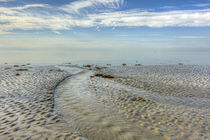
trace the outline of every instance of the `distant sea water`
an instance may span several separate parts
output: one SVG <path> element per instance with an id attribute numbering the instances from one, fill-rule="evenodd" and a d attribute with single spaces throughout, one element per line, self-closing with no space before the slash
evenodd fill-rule
<path id="1" fill-rule="evenodd" d="M 13 64 L 17 64 L 28 63 L 46 65 L 51 64 L 55 64 L 68 63 L 70 62 L 74 64 L 105 64 L 120 65 L 123 63 L 130 65 L 136 64 L 151 65 L 163 65 L 183 63 L 184 64 L 209 65 L 210 65 L 210 51 L 200 51 L 196 52 L 196 51 L 191 52 L 183 51 L 146 51 L 134 50 L 130 49 L 129 51 L 125 50 L 118 49 L 112 50 L 99 50 L 101 49 L 95 50 L 70 50 L 72 49 L 67 50 L 57 49 L 48 50 L 24 50 L 23 51 L 19 50 L 0 50 L 0 63 L 2 64 L 6 63 Z"/>

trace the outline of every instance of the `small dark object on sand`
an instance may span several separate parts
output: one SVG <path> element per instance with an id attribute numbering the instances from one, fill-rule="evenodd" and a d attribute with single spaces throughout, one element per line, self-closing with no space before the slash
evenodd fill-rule
<path id="1" fill-rule="evenodd" d="M 140 97 L 134 97 L 130 99 L 133 101 L 143 102 L 147 102 L 151 100 L 145 100 L 144 98 Z"/>
<path id="2" fill-rule="evenodd" d="M 19 72 L 18 74 L 17 72 L 16 76 L 20 76 Z"/>
<path id="3" fill-rule="evenodd" d="M 0 96 L 0 99 L 5 99 L 7 97 L 3 96 Z"/>
<path id="4" fill-rule="evenodd" d="M 5 70 L 8 70 L 12 68 L 6 67 Z"/>
<path id="5" fill-rule="evenodd" d="M 60 70 L 55 70 L 58 72 L 64 72 L 64 70 L 58 69 Z"/>
<path id="6" fill-rule="evenodd" d="M 96 65 L 95 69 L 98 70 L 100 70 L 104 68 L 98 67 Z"/>
<path id="7" fill-rule="evenodd" d="M 106 78 L 110 79 L 115 78 L 114 76 L 101 74 L 96 74 L 93 76 L 99 77 Z"/>
<path id="8" fill-rule="evenodd" d="M 28 71 L 28 69 L 16 69 L 16 71 Z"/>
<path id="9" fill-rule="evenodd" d="M 142 64 L 135 64 L 135 66 L 142 66 Z"/>
<path id="10" fill-rule="evenodd" d="M 91 68 L 91 65 L 85 65 L 82 67 L 86 67 Z"/>

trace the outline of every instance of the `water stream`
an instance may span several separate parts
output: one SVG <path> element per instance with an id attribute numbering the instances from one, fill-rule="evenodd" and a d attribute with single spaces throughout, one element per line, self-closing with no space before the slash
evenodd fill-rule
<path id="1" fill-rule="evenodd" d="M 68 72 L 74 71 L 74 75 L 70 77 L 60 84 L 57 88 L 55 94 L 55 108 L 58 113 L 62 114 L 63 118 L 69 126 L 74 127 L 72 128 L 81 133 L 83 137 L 85 137 L 90 140 L 128 140 L 151 139 L 153 138 L 158 139 L 158 137 L 153 135 L 149 132 L 139 127 L 134 122 L 130 121 L 124 117 L 116 107 L 110 102 L 105 104 L 100 100 L 96 96 L 91 88 L 89 78 L 93 73 L 90 71 L 79 69 L 75 70 L 75 68 L 71 69 L 72 68 L 66 68 L 64 69 L 70 71 Z"/>

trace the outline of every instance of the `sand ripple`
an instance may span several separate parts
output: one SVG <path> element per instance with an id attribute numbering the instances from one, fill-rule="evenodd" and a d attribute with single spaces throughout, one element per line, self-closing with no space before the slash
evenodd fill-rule
<path id="1" fill-rule="evenodd" d="M 39 67 L 37 66 L 33 68 L 29 66 L 1 66 L 0 69 L 0 119 L 0 139 L 21 139 L 19 140 L 28 139 L 64 139 L 75 139 L 80 137 L 80 133 L 75 133 L 72 129 L 66 126 L 64 122 L 60 119 L 61 117 L 53 109 L 54 104 L 53 91 L 57 83 L 64 78 L 69 75 L 67 72 L 60 71 L 60 70 L 52 66 Z"/>
<path id="2" fill-rule="evenodd" d="M 210 130 L 209 123 L 209 116 L 210 101 L 209 97 L 210 93 L 210 80 L 209 76 L 210 70 L 210 66 L 141 66 L 139 67 L 111 67 L 97 71 L 97 73 L 111 75 L 115 77 L 110 79 L 95 76 L 91 77 L 91 84 L 93 87 L 96 96 L 105 102 L 109 102 L 112 101 L 124 114 L 127 118 L 139 124 L 139 126 L 147 129 L 157 134 L 163 135 L 167 139 L 210 139 L 209 130 Z"/>

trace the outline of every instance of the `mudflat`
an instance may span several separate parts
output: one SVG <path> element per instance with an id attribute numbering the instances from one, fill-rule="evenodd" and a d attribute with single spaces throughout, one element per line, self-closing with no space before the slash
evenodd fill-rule
<path id="1" fill-rule="evenodd" d="M 19 65 L 2 65 L 0 68 L 0 139 L 4 140 L 9 139 L 17 139 L 21 140 L 26 139 L 44 139 L 42 140 L 51 139 L 75 139 L 80 138 L 80 134 L 76 132 L 69 127 L 62 121 L 60 116 L 54 109 L 54 89 L 59 81 L 63 79 L 67 76 L 69 76 L 69 73 L 61 71 L 53 66 L 41 66 Z"/>
<path id="2" fill-rule="evenodd" d="M 210 66 L 182 65 L 170 65 L 144 66 L 140 65 L 132 66 L 92 66 L 86 67 L 69 65 L 55 66 L 8 65 L 0 66 L 0 139 L 66 139 L 115 140 L 120 139 L 124 140 L 147 139 L 209 139 L 210 123 L 209 125 L 210 89 Z"/>

